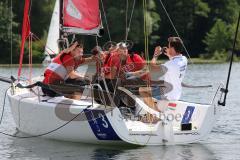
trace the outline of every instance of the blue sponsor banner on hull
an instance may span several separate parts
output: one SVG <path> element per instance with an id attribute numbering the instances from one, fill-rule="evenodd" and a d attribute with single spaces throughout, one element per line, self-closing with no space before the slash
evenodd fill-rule
<path id="1" fill-rule="evenodd" d="M 112 127 L 108 119 L 103 110 L 91 110 L 85 109 L 84 112 L 88 120 L 90 126 L 93 132 L 98 139 L 99 140 L 121 140 L 116 133 Z"/>
<path id="2" fill-rule="evenodd" d="M 190 121 L 192 117 L 192 115 L 194 111 L 195 107 L 193 106 L 188 106 L 186 109 L 185 114 L 184 112 L 183 118 L 181 122 L 183 124 L 188 124 Z"/>

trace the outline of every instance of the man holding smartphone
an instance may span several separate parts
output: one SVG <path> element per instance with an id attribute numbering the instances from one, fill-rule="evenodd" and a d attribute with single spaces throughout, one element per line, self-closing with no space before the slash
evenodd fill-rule
<path id="1" fill-rule="evenodd" d="M 163 88 L 163 93 L 160 94 L 160 86 L 155 85 L 157 86 L 152 85 L 148 87 L 140 87 L 139 90 L 140 95 L 143 97 L 145 103 L 150 107 L 158 111 L 161 111 L 157 107 L 155 103 L 153 98 L 156 98 L 158 100 L 179 100 L 181 96 L 182 90 L 182 86 L 181 84 L 185 75 L 185 74 L 187 67 L 187 59 L 186 57 L 182 55 L 183 48 L 183 44 L 182 40 L 178 37 L 169 37 L 168 40 L 168 47 L 161 48 L 160 46 L 156 46 L 153 58 L 150 63 L 150 70 L 151 70 L 150 74 L 154 72 L 157 76 L 156 80 L 161 81 L 163 81 L 165 85 L 166 84 L 170 85 L 170 90 L 166 91 L 165 92 Z M 164 55 L 168 56 L 169 60 L 163 64 L 157 64 L 157 61 L 158 57 L 162 54 L 166 54 Z M 152 81 L 152 77 L 151 75 L 151 79 Z"/>

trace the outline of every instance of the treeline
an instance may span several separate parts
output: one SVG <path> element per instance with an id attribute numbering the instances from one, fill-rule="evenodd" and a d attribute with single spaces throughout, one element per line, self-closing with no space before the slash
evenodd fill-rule
<path id="1" fill-rule="evenodd" d="M 214 59 L 227 60 L 227 55 L 232 46 L 238 16 L 240 9 L 240 0 L 153 0 L 147 0 L 145 18 L 147 25 L 147 29 L 149 36 L 148 40 L 150 53 L 156 45 L 167 45 L 167 38 L 170 36 L 177 36 L 177 35 L 167 15 L 168 13 L 179 35 L 182 37 L 188 51 L 192 57 L 199 57 L 209 59 Z M 144 34 L 144 26 L 143 1 L 136 0 L 132 19 L 130 19 L 134 0 L 103 0 L 103 9 L 101 5 L 102 22 L 104 27 L 105 32 L 104 36 L 97 39 L 101 45 L 110 40 L 118 42 L 126 38 L 126 27 L 131 23 L 128 39 L 135 43 L 133 50 L 142 51 L 146 48 Z M 11 10 L 11 0 L 1 0 L 0 5 L 0 63 L 11 63 L 11 51 L 13 54 L 13 63 L 18 63 L 21 29 L 23 15 L 24 1 L 12 0 L 12 13 Z M 55 0 L 32 0 L 30 19 L 31 21 L 31 31 L 40 39 L 36 39 L 33 44 L 33 57 L 35 63 L 40 63 L 44 57 L 43 53 L 49 25 Z M 88 52 L 91 48 L 96 45 L 96 39 L 92 36 L 78 36 L 84 43 Z M 240 52 L 240 38 L 239 36 L 236 50 Z M 162 5 L 162 3 L 168 12 L 166 13 Z M 28 56 L 25 57 L 25 61 L 27 61 Z M 105 13 L 107 20 L 105 22 Z M 126 26 L 126 18 L 128 24 Z M 107 30 L 109 27 L 109 33 Z M 11 46 L 11 41 L 13 42 Z"/>

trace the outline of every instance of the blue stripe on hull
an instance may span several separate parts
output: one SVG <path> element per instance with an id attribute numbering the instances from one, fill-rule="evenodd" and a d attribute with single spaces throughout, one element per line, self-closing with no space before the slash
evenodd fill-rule
<path id="1" fill-rule="evenodd" d="M 98 140 L 121 140 L 116 133 L 112 127 L 104 111 L 102 110 L 91 110 L 85 109 L 84 112 L 88 120 L 90 126 L 93 132 Z"/>
<path id="2" fill-rule="evenodd" d="M 185 114 L 184 112 L 183 118 L 181 122 L 183 124 L 188 124 L 190 121 L 192 117 L 192 115 L 194 111 L 195 107 L 193 106 L 188 106 L 186 109 Z"/>

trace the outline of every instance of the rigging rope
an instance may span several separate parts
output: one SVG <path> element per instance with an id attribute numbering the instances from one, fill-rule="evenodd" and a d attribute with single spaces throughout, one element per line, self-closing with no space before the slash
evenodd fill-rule
<path id="1" fill-rule="evenodd" d="M 149 23 L 147 8 L 147 0 L 143 0 L 143 7 L 144 23 L 144 34 L 145 44 L 144 42 L 145 46 L 145 57 L 147 61 L 147 68 L 149 72 L 150 70 L 150 66 L 148 62 L 150 61 L 149 54 L 149 36 L 148 21 Z M 148 112 L 147 117 L 147 121 L 151 122 L 151 114 L 150 116 Z M 148 79 L 147 82 L 147 88 L 148 88 L 152 87 L 150 85 L 150 79 Z M 148 96 L 148 102 L 150 99 L 150 102 L 152 98 L 152 94 L 149 98 Z M 146 144 L 148 143 L 151 137 L 150 135 L 148 139 L 146 142 Z M 151 108 L 148 105 L 149 109 Z"/>
<path id="2" fill-rule="evenodd" d="M 114 101 L 115 94 L 113 96 L 111 96 L 108 88 L 108 85 L 107 85 L 105 77 L 102 78 L 104 85 L 104 86 L 107 92 L 107 95 L 111 103 L 111 106 L 114 106 L 110 108 L 112 108 L 112 111 L 114 107 L 117 107 Z M 101 56 L 99 52 L 98 54 L 99 58 L 101 61 L 98 65 L 100 65 L 97 67 L 100 67 L 100 71 L 103 64 L 103 62 L 100 57 Z M 106 102 L 104 96 L 100 97 L 104 99 L 100 99 L 103 101 L 104 101 L 105 109 L 106 107 Z M 98 38 L 96 35 L 96 45 L 99 46 Z M 116 89 L 115 87 L 117 86 L 117 83 L 116 83 L 114 89 L 114 94 L 115 92 L 115 88 Z M 100 75 L 96 75 L 99 76 L 101 77 L 101 72 Z"/>
<path id="3" fill-rule="evenodd" d="M 133 15 L 135 8 L 136 0 L 133 0 L 133 5 L 132 6 L 131 13 L 128 25 L 127 24 L 128 14 L 126 14 L 126 33 L 125 40 L 129 39 L 128 38 L 129 33 L 131 26 Z M 127 4 L 128 4 L 128 0 L 127 0 Z"/>
<path id="4" fill-rule="evenodd" d="M 150 25 L 147 23 L 151 22 L 149 20 L 148 11 L 147 0 L 143 0 L 143 6 L 144 22 L 144 34 L 145 44 L 144 42 L 145 46 L 145 57 L 147 61 L 147 69 L 150 74 L 150 66 L 149 61 L 150 63 L 149 50 L 149 33 L 150 33 L 148 25 Z M 150 113 L 149 109 L 148 112 L 146 116 L 147 121 L 151 123 L 153 122 L 155 118 L 154 115 L 150 114 Z M 147 88 L 151 88 L 150 79 L 148 79 L 147 82 Z M 153 101 L 152 99 L 153 95 L 152 97 L 152 92 L 150 92 L 150 96 L 148 97 L 148 101 Z M 145 144 L 146 145 L 148 144 L 152 136 L 150 135 L 147 140 Z M 148 106 L 150 110 L 150 108 L 152 107 Z M 153 130 L 150 131 L 153 133 Z M 151 104 L 154 105 L 156 104 Z"/>
<path id="5" fill-rule="evenodd" d="M 13 48 L 12 50 L 13 46 L 13 43 L 12 45 L 13 41 L 13 34 L 12 36 L 13 28 L 13 15 L 12 11 L 13 13 L 12 8 L 12 0 L 9 2 L 11 3 L 10 16 L 11 21 L 10 28 L 10 32 L 11 46 L 10 45 L 11 59 L 10 63 L 11 71 L 11 76 L 13 73 Z"/>
<path id="6" fill-rule="evenodd" d="M 30 33 L 29 40 L 29 81 L 31 85 L 32 77 L 32 41 L 33 43 L 32 38 L 33 38 L 32 33 Z"/>
<path id="7" fill-rule="evenodd" d="M 149 43 L 148 45 L 149 41 L 149 32 L 148 27 L 147 23 L 148 25 L 147 5 L 147 1 L 145 0 L 143 0 L 143 7 L 144 23 L 144 37 L 145 53 L 145 57 L 147 62 L 151 61 L 150 60 L 149 55 Z M 148 71 L 150 67 L 149 64 L 150 63 L 147 63 L 147 67 Z"/>
<path id="8" fill-rule="evenodd" d="M 126 42 L 128 38 L 128 34 L 130 30 L 132 19 L 135 8 L 135 0 L 133 2 L 133 4 L 130 17 L 129 22 L 128 24 L 128 14 L 129 2 L 130 1 L 126 0 L 126 31 L 125 40 Z M 120 61 L 119 71 L 118 69 L 117 77 L 117 81 L 114 87 L 114 92 L 113 96 L 114 98 L 116 93 L 117 87 L 117 83 L 118 85 L 121 70 L 122 64 L 122 58 Z"/>
<path id="9" fill-rule="evenodd" d="M 129 4 L 129 2 L 130 1 L 126 0 L 126 17 L 125 15 L 126 26 L 125 31 L 126 29 L 125 33 L 126 31 L 125 36 L 125 40 L 127 40 L 128 28 L 128 10 L 129 6 L 128 8 Z"/>
<path id="10" fill-rule="evenodd" d="M 130 30 L 132 20 L 134 11 L 135 9 L 136 0 L 134 0 L 133 3 L 133 5 L 131 15 L 130 17 L 128 29 L 127 36 L 128 38 L 128 34 Z"/>
<path id="11" fill-rule="evenodd" d="M 41 41 L 39 40 L 41 40 L 38 36 L 33 33 L 31 33 L 33 37 L 33 40 L 38 40 L 41 44 L 45 45 L 45 43 Z M 51 48 L 46 45 L 45 47 L 49 50 L 54 54 L 58 54 L 54 52 Z M 48 55 L 50 56 L 51 55 L 50 52 L 49 52 L 46 50 L 45 50 Z"/>
<path id="12" fill-rule="evenodd" d="M 108 34 L 110 42 L 111 40 L 112 42 L 111 37 L 111 36 L 108 23 L 105 10 L 104 7 L 103 1 L 101 0 L 101 4 L 104 17 L 105 21 Z"/>
<path id="13" fill-rule="evenodd" d="M 32 6 L 32 0 L 30 0 L 29 12 L 28 16 L 29 14 L 29 20 L 30 18 Z"/>
<path id="14" fill-rule="evenodd" d="M 168 13 L 168 10 L 167 12 L 166 8 L 163 3 L 162 0 L 159 0 L 163 9 L 167 16 L 172 26 L 178 37 L 180 37 L 182 39 L 179 34 L 170 16 Z M 184 44 L 183 42 L 182 45 L 187 55 L 188 56 L 191 63 L 192 64 L 194 64 L 188 51 L 185 45 Z"/>
<path id="15" fill-rule="evenodd" d="M 118 86 L 119 80 L 121 79 L 120 74 L 122 66 L 122 65 L 123 60 L 121 59 L 120 59 L 120 65 L 117 71 L 118 71 L 117 74 L 116 79 L 117 79 L 116 83 L 114 87 L 113 95 L 113 99 L 114 99 L 116 95 L 116 91 Z M 126 0 L 126 17 L 125 15 L 126 26 L 125 41 L 127 41 L 128 31 L 128 10 L 129 2 L 130 1 Z M 129 22 L 129 27 L 130 29 L 130 25 L 131 25 Z M 133 14 L 133 11 L 130 13 Z M 130 21 L 131 23 L 131 18 Z M 134 10 L 134 7 L 133 8 Z M 132 15 L 131 16 L 132 18 Z"/>

